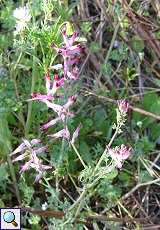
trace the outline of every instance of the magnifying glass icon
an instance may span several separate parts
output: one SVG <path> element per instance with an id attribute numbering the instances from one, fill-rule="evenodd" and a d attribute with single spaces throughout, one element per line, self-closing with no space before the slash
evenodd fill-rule
<path id="1" fill-rule="evenodd" d="M 4 213 L 3 218 L 5 222 L 10 223 L 16 227 L 19 225 L 15 222 L 15 216 L 13 212 L 12 211 L 8 211 Z"/>

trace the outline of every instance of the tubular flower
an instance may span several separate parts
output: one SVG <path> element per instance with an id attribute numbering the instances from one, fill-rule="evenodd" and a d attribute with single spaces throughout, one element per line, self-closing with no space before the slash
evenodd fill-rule
<path id="1" fill-rule="evenodd" d="M 72 138 L 72 142 L 71 140 L 72 144 L 74 144 L 75 140 L 79 134 L 80 129 L 82 128 L 82 124 L 80 122 L 77 128 L 73 134 Z"/>
<path id="2" fill-rule="evenodd" d="M 77 95 L 72 95 L 69 99 L 67 103 L 64 105 L 63 106 L 64 109 L 68 109 L 77 99 Z"/>
<path id="3" fill-rule="evenodd" d="M 55 100 L 55 98 L 53 96 L 49 95 L 45 95 L 33 93 L 30 95 L 30 98 L 26 100 L 27 102 L 35 100 L 44 100 L 42 99 L 51 100 Z"/>
<path id="4" fill-rule="evenodd" d="M 51 138 L 51 141 L 49 142 L 51 142 L 58 138 L 64 136 L 62 135 L 66 135 L 66 129 L 63 129 L 54 134 L 47 135 L 47 137 Z"/>
<path id="5" fill-rule="evenodd" d="M 57 117 L 59 118 L 54 119 L 42 126 L 41 125 L 40 131 L 42 132 L 49 128 L 51 126 L 55 124 L 59 121 L 63 119 L 61 117 Z"/>
<path id="6" fill-rule="evenodd" d="M 40 101 L 44 102 L 44 103 L 50 108 L 54 110 L 59 116 L 62 114 L 68 114 L 68 115 L 73 117 L 75 115 L 73 114 L 72 114 L 65 109 L 64 107 L 57 104 L 52 103 L 45 99 Z"/>
<path id="7" fill-rule="evenodd" d="M 50 82 L 50 74 L 48 73 L 46 73 L 46 87 L 47 95 L 50 96 L 51 94 L 51 97 L 56 93 L 58 89 L 64 81 L 64 78 L 60 78 L 56 73 L 54 76 L 54 82 L 52 85 Z"/>
<path id="8" fill-rule="evenodd" d="M 64 43 L 65 41 L 66 47 L 67 48 L 73 45 L 73 44 L 75 40 L 78 36 L 78 33 L 74 33 L 70 39 L 68 39 L 67 35 L 65 30 L 62 31 L 62 32 Z"/>

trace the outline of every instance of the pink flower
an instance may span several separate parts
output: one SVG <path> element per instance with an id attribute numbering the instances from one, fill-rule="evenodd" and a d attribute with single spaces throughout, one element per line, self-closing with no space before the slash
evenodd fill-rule
<path id="1" fill-rule="evenodd" d="M 66 54 L 66 50 L 64 49 L 59 48 L 52 43 L 51 45 L 51 49 L 52 47 L 58 54 L 65 55 Z"/>
<path id="2" fill-rule="evenodd" d="M 54 134 L 53 134 L 48 135 L 46 136 L 51 138 L 51 142 L 60 137 L 61 137 L 66 134 L 66 129 L 63 129 Z"/>
<path id="3" fill-rule="evenodd" d="M 65 109 L 68 109 L 77 99 L 77 95 L 72 95 L 69 99 L 67 103 L 63 105 L 64 110 Z"/>
<path id="4" fill-rule="evenodd" d="M 129 108 L 129 104 L 125 99 L 123 100 L 117 100 L 118 106 L 120 111 L 125 114 L 126 113 L 127 113 Z"/>
<path id="5" fill-rule="evenodd" d="M 80 123 L 74 133 L 73 132 L 72 141 L 71 141 L 74 145 L 75 140 L 79 134 L 80 129 L 82 128 L 82 124 Z"/>
<path id="6" fill-rule="evenodd" d="M 60 86 L 64 81 L 64 78 L 60 78 L 57 74 L 54 76 L 54 82 L 52 85 L 50 82 L 50 77 L 49 73 L 46 73 L 46 86 L 47 94 L 46 98 L 44 96 L 44 99 L 51 98 L 49 97 L 53 98 L 52 97 L 56 92 Z"/>
<path id="7" fill-rule="evenodd" d="M 35 100 L 40 100 L 44 99 L 51 100 L 55 100 L 55 98 L 50 95 L 45 95 L 33 93 L 30 95 L 30 98 L 26 100 L 27 102 Z"/>
<path id="8" fill-rule="evenodd" d="M 58 138 L 63 137 L 63 136 L 67 138 L 69 144 L 70 140 L 70 133 L 67 125 L 66 128 L 61 130 L 54 134 L 52 134 L 46 135 L 50 138 L 51 138 L 50 142 L 51 142 Z"/>
<path id="9" fill-rule="evenodd" d="M 73 114 L 72 114 L 69 112 L 64 108 L 62 108 L 64 107 L 57 104 L 52 103 L 47 100 L 43 99 L 45 100 L 40 100 L 43 102 L 50 108 L 54 110 L 59 116 L 63 113 L 65 114 L 69 114 L 68 115 L 73 117 L 75 115 Z"/>
<path id="10" fill-rule="evenodd" d="M 67 35 L 65 30 L 62 31 L 62 32 L 64 43 L 65 41 L 66 47 L 67 48 L 73 45 L 73 44 L 75 40 L 78 36 L 78 33 L 74 33 L 70 39 L 68 39 Z"/>
<path id="11" fill-rule="evenodd" d="M 57 75 L 54 76 L 54 81 L 53 85 L 49 91 L 49 94 L 54 95 L 57 91 L 58 89 L 64 81 L 64 78 L 61 78 Z"/>
<path id="12" fill-rule="evenodd" d="M 42 174 L 44 170 L 52 168 L 52 166 L 49 166 L 41 165 L 40 160 L 36 155 L 46 150 L 48 147 L 47 145 L 39 148 L 37 149 L 33 149 L 33 146 L 38 144 L 42 142 L 42 141 L 38 139 L 34 139 L 30 141 L 30 142 L 25 139 L 21 139 L 23 140 L 23 142 L 15 151 L 10 154 L 10 156 L 14 155 L 19 152 L 23 151 L 24 149 L 28 148 L 28 150 L 24 153 L 17 157 L 11 162 L 15 162 L 23 160 L 27 158 L 28 158 L 26 163 L 22 166 L 19 166 L 20 169 L 21 167 L 20 174 L 23 174 L 25 171 L 31 169 L 29 168 L 33 168 L 39 171 L 39 173 L 35 180 L 36 183 L 40 178 L 40 174 L 42 177 Z"/>
<path id="13" fill-rule="evenodd" d="M 20 152 L 26 148 L 27 147 L 31 147 L 37 144 L 43 142 L 41 140 L 37 139 L 35 139 L 31 140 L 30 144 L 26 139 L 22 139 L 23 143 L 18 146 L 14 151 L 9 154 L 9 156 L 12 156 Z"/>
<path id="14" fill-rule="evenodd" d="M 23 160 L 24 159 L 28 156 L 28 152 L 24 152 L 26 153 L 22 154 L 14 159 L 13 161 L 12 159 L 12 163 Z"/>
<path id="15" fill-rule="evenodd" d="M 41 125 L 40 131 L 42 132 L 49 128 L 51 126 L 55 124 L 59 121 L 63 119 L 61 117 L 57 117 L 59 118 L 54 119 L 42 126 Z"/>
<path id="16" fill-rule="evenodd" d="M 131 149 L 130 147 L 128 150 L 126 146 L 122 144 L 121 147 L 116 150 L 111 149 L 108 145 L 107 148 L 107 150 L 112 159 L 114 160 L 117 166 L 117 168 L 122 169 L 122 164 L 123 160 L 127 160 L 125 159 L 129 158 Z"/>
<path id="17" fill-rule="evenodd" d="M 66 72 L 68 78 L 73 79 L 73 80 L 78 81 L 78 76 L 77 76 L 72 73 L 68 71 L 67 70 L 67 74 Z"/>
<path id="18" fill-rule="evenodd" d="M 69 42 L 70 46 L 72 46 L 75 40 L 78 36 L 78 33 L 74 33 L 70 39 L 69 38 Z"/>
<path id="19" fill-rule="evenodd" d="M 38 175 L 36 177 L 33 184 L 38 182 L 41 178 L 43 174 L 43 171 L 47 170 L 52 168 L 52 166 L 41 165 L 41 170 L 40 170 Z"/>
<path id="20" fill-rule="evenodd" d="M 21 170 L 20 169 L 20 174 L 22 174 L 31 167 L 32 166 L 30 166 L 33 161 L 33 159 L 29 160 L 31 161 L 26 162 L 24 166 L 20 166 Z"/>
<path id="21" fill-rule="evenodd" d="M 123 143 L 119 149 L 118 148 L 119 153 L 124 161 L 125 159 L 129 158 L 130 154 L 131 148 L 127 149 L 127 148 Z"/>
<path id="22" fill-rule="evenodd" d="M 65 63 L 65 65 L 68 66 L 72 65 L 79 61 L 81 58 L 81 56 L 79 56 L 73 59 L 69 60 L 68 59 Z"/>
<path id="23" fill-rule="evenodd" d="M 61 64 L 57 64 L 53 66 L 47 66 L 47 69 L 55 69 L 56 70 L 64 68 L 63 67 L 63 65 Z"/>

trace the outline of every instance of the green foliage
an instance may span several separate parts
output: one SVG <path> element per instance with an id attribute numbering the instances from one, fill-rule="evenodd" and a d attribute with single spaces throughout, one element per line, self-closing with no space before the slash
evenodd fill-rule
<path id="1" fill-rule="evenodd" d="M 34 189 L 33 187 L 29 187 L 26 183 L 24 179 L 22 179 L 21 181 L 20 179 L 19 187 L 23 194 L 23 198 L 25 202 L 26 206 L 29 206 L 31 202 L 31 201 L 33 198 L 34 193 Z"/>
<path id="2" fill-rule="evenodd" d="M 134 111 L 125 117 L 126 123 L 117 130 L 117 122 L 119 114 L 116 105 L 98 97 L 82 93 L 79 89 L 87 87 L 102 96 L 112 98 L 127 98 L 134 106 L 155 114 L 160 115 L 160 101 L 158 89 L 154 90 L 153 85 L 160 85 L 159 79 L 154 79 L 154 74 L 157 70 L 155 55 L 152 51 L 147 53 L 148 59 L 144 61 L 147 47 L 141 36 L 134 35 L 132 26 L 127 16 L 121 21 L 124 11 L 122 5 L 111 0 L 107 1 L 108 8 L 104 5 L 104 9 L 110 12 L 110 22 L 106 27 L 107 37 L 105 33 L 101 45 L 99 37 L 95 39 L 93 31 L 98 35 L 98 30 L 94 31 L 99 21 L 89 20 L 84 22 L 79 21 L 79 2 L 74 1 L 70 4 L 66 1 L 48 0 L 27 2 L 31 11 L 32 17 L 25 28 L 15 34 L 15 27 L 18 20 L 13 17 L 14 10 L 22 5 L 20 1 L 15 2 L 10 1 L 0 1 L 1 24 L 0 43 L 0 144 L 1 151 L 0 156 L 0 207 L 15 206 L 17 193 L 10 193 L 13 185 L 12 179 L 14 175 L 18 180 L 17 185 L 20 195 L 25 207 L 33 207 L 40 210 L 46 200 L 48 210 L 65 212 L 66 216 L 62 220 L 51 218 L 42 219 L 40 215 L 27 213 L 22 217 L 23 226 L 31 226 L 31 229 L 40 229 L 44 227 L 43 222 L 48 223 L 47 229 L 74 229 L 83 230 L 85 225 L 76 223 L 75 214 L 80 216 L 79 220 L 86 221 L 85 217 L 89 214 L 97 215 L 103 208 L 117 206 L 117 201 L 124 195 L 126 187 L 129 189 L 134 186 L 138 176 L 139 183 L 147 182 L 148 183 L 159 176 L 155 169 L 159 169 L 157 162 L 153 164 L 160 142 L 160 125 L 155 118 Z M 86 43 L 99 62 L 96 64 L 101 66 L 101 72 L 97 74 L 92 65 L 88 62 L 89 69 L 85 66 L 79 82 L 74 82 L 68 79 L 55 97 L 55 103 L 64 105 L 72 94 L 78 94 L 77 102 L 70 109 L 75 114 L 74 118 L 69 117 L 65 120 L 64 125 L 60 122 L 43 133 L 39 131 L 40 126 L 55 118 L 55 114 L 47 106 L 40 102 L 27 103 L 26 101 L 33 92 L 46 94 L 45 75 L 49 71 L 53 83 L 53 76 L 56 72 L 60 77 L 64 70 L 47 70 L 47 66 L 55 65 L 62 62 L 62 57 L 50 47 L 51 43 L 63 49 L 65 45 L 61 31 L 65 29 L 69 38 L 74 32 L 76 25 L 81 28 L 82 37 L 76 38 L 76 43 Z M 25 160 L 21 163 L 15 162 L 13 170 L 11 161 L 8 154 L 19 145 L 24 137 L 28 139 L 41 138 L 48 147 L 45 153 L 37 154 L 43 164 L 49 164 L 53 166 L 49 173 L 44 173 L 39 184 L 33 184 L 36 174 L 27 170 L 21 177 L 18 172 L 18 167 L 24 164 Z M 131 157 L 121 170 L 117 169 L 117 165 L 106 150 L 108 145 L 115 150 L 122 144 L 132 147 Z M 47 134 L 56 133 L 67 125 L 72 136 L 80 121 L 83 126 L 74 144 L 74 149 L 68 145 L 68 141 L 62 138 L 50 143 Z M 106 229 L 117 229 L 121 228 L 120 224 L 100 221 Z M 110 37 L 114 35 L 116 26 L 120 21 L 120 29 L 115 40 L 111 42 Z M 91 16 L 100 6 L 90 7 L 91 1 L 88 9 Z M 144 82 L 145 75 L 151 78 L 153 84 Z M 110 211 L 105 214 L 113 218 L 117 212 L 116 208 L 114 214 Z M 73 11 L 77 17 L 75 22 L 71 24 Z M 140 3 L 134 2 L 135 11 L 139 9 Z M 117 42 L 118 45 L 109 50 L 111 43 Z M 146 65 L 150 57 L 153 61 L 152 65 Z M 149 11 L 144 11 L 143 16 L 150 15 Z M 98 229 L 98 223 L 94 221 L 93 226 Z M 56 96 L 65 94 L 65 98 L 60 98 Z M 85 58 L 85 52 L 82 56 L 82 65 Z M 140 80 L 144 84 L 143 88 L 139 85 Z M 120 215 L 125 215 L 125 211 L 120 211 Z M 97 203 L 96 210 L 92 201 Z M 156 31 L 154 38 L 159 37 Z M 90 73 L 93 78 L 87 77 Z M 112 87 L 107 87 L 110 82 Z"/>

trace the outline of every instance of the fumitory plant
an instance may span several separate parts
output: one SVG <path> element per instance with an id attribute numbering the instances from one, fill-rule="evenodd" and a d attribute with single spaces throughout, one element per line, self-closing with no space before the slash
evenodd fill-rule
<path id="1" fill-rule="evenodd" d="M 123 165 L 124 161 L 128 159 L 132 150 L 123 144 L 120 146 L 112 147 L 112 144 L 117 135 L 122 132 L 122 127 L 125 123 L 126 118 L 129 106 L 129 103 L 124 100 L 117 100 L 118 107 L 116 110 L 117 115 L 116 116 L 117 120 L 113 127 L 115 131 L 109 143 L 107 143 L 104 151 L 99 159 L 92 165 L 86 165 L 75 145 L 75 140 L 78 136 L 80 131 L 84 125 L 80 122 L 72 135 L 68 123 L 68 119 L 74 119 L 74 113 L 71 112 L 72 105 L 76 102 L 79 97 L 79 92 L 72 94 L 69 86 L 72 86 L 72 82 L 78 82 L 80 77 L 79 75 L 80 71 L 78 64 L 81 59 L 81 56 L 85 48 L 82 44 L 78 42 L 78 33 L 73 33 L 68 35 L 65 29 L 62 29 L 61 33 L 63 38 L 63 46 L 59 47 L 54 43 L 50 43 L 50 49 L 53 49 L 60 57 L 61 63 L 54 63 L 54 65 L 46 66 L 45 81 L 45 92 L 41 93 L 37 93 L 33 92 L 27 102 L 31 103 L 36 100 L 48 107 L 48 112 L 53 114 L 53 119 L 42 125 L 39 131 L 42 133 L 49 132 L 51 126 L 63 127 L 56 132 L 47 134 L 48 142 L 53 143 L 57 138 L 62 138 L 62 144 L 64 148 L 64 141 L 68 142 L 68 146 L 74 150 L 84 169 L 80 172 L 79 177 L 83 187 L 79 190 L 79 196 L 77 200 L 73 200 L 73 204 L 63 208 L 66 213 L 77 210 L 73 218 L 73 216 L 66 221 L 66 223 L 69 221 L 73 222 L 74 218 L 78 216 L 84 204 L 87 208 L 87 203 L 84 198 L 86 197 L 90 189 L 98 184 L 102 178 L 107 177 L 116 169 L 121 170 Z M 23 161 L 23 165 L 19 166 L 21 176 L 27 171 L 31 169 L 35 169 L 37 173 L 34 182 L 35 183 L 44 178 L 51 191 L 53 189 L 51 185 L 49 185 L 49 180 L 46 180 L 46 170 L 53 170 L 55 175 L 57 170 L 53 168 L 53 165 L 44 165 L 41 157 L 48 148 L 48 144 L 43 146 L 42 142 L 39 138 L 30 140 L 26 138 L 22 138 L 22 143 L 9 155 L 15 157 L 12 161 L 13 162 Z M 25 29 L 30 21 L 31 17 L 28 6 L 18 10 L 24 10 L 25 18 L 19 18 L 17 9 L 14 13 L 14 17 L 22 21 L 17 23 L 16 30 L 16 35 Z M 62 154 L 58 157 L 62 159 Z M 54 74 L 50 74 L 52 70 Z"/>

